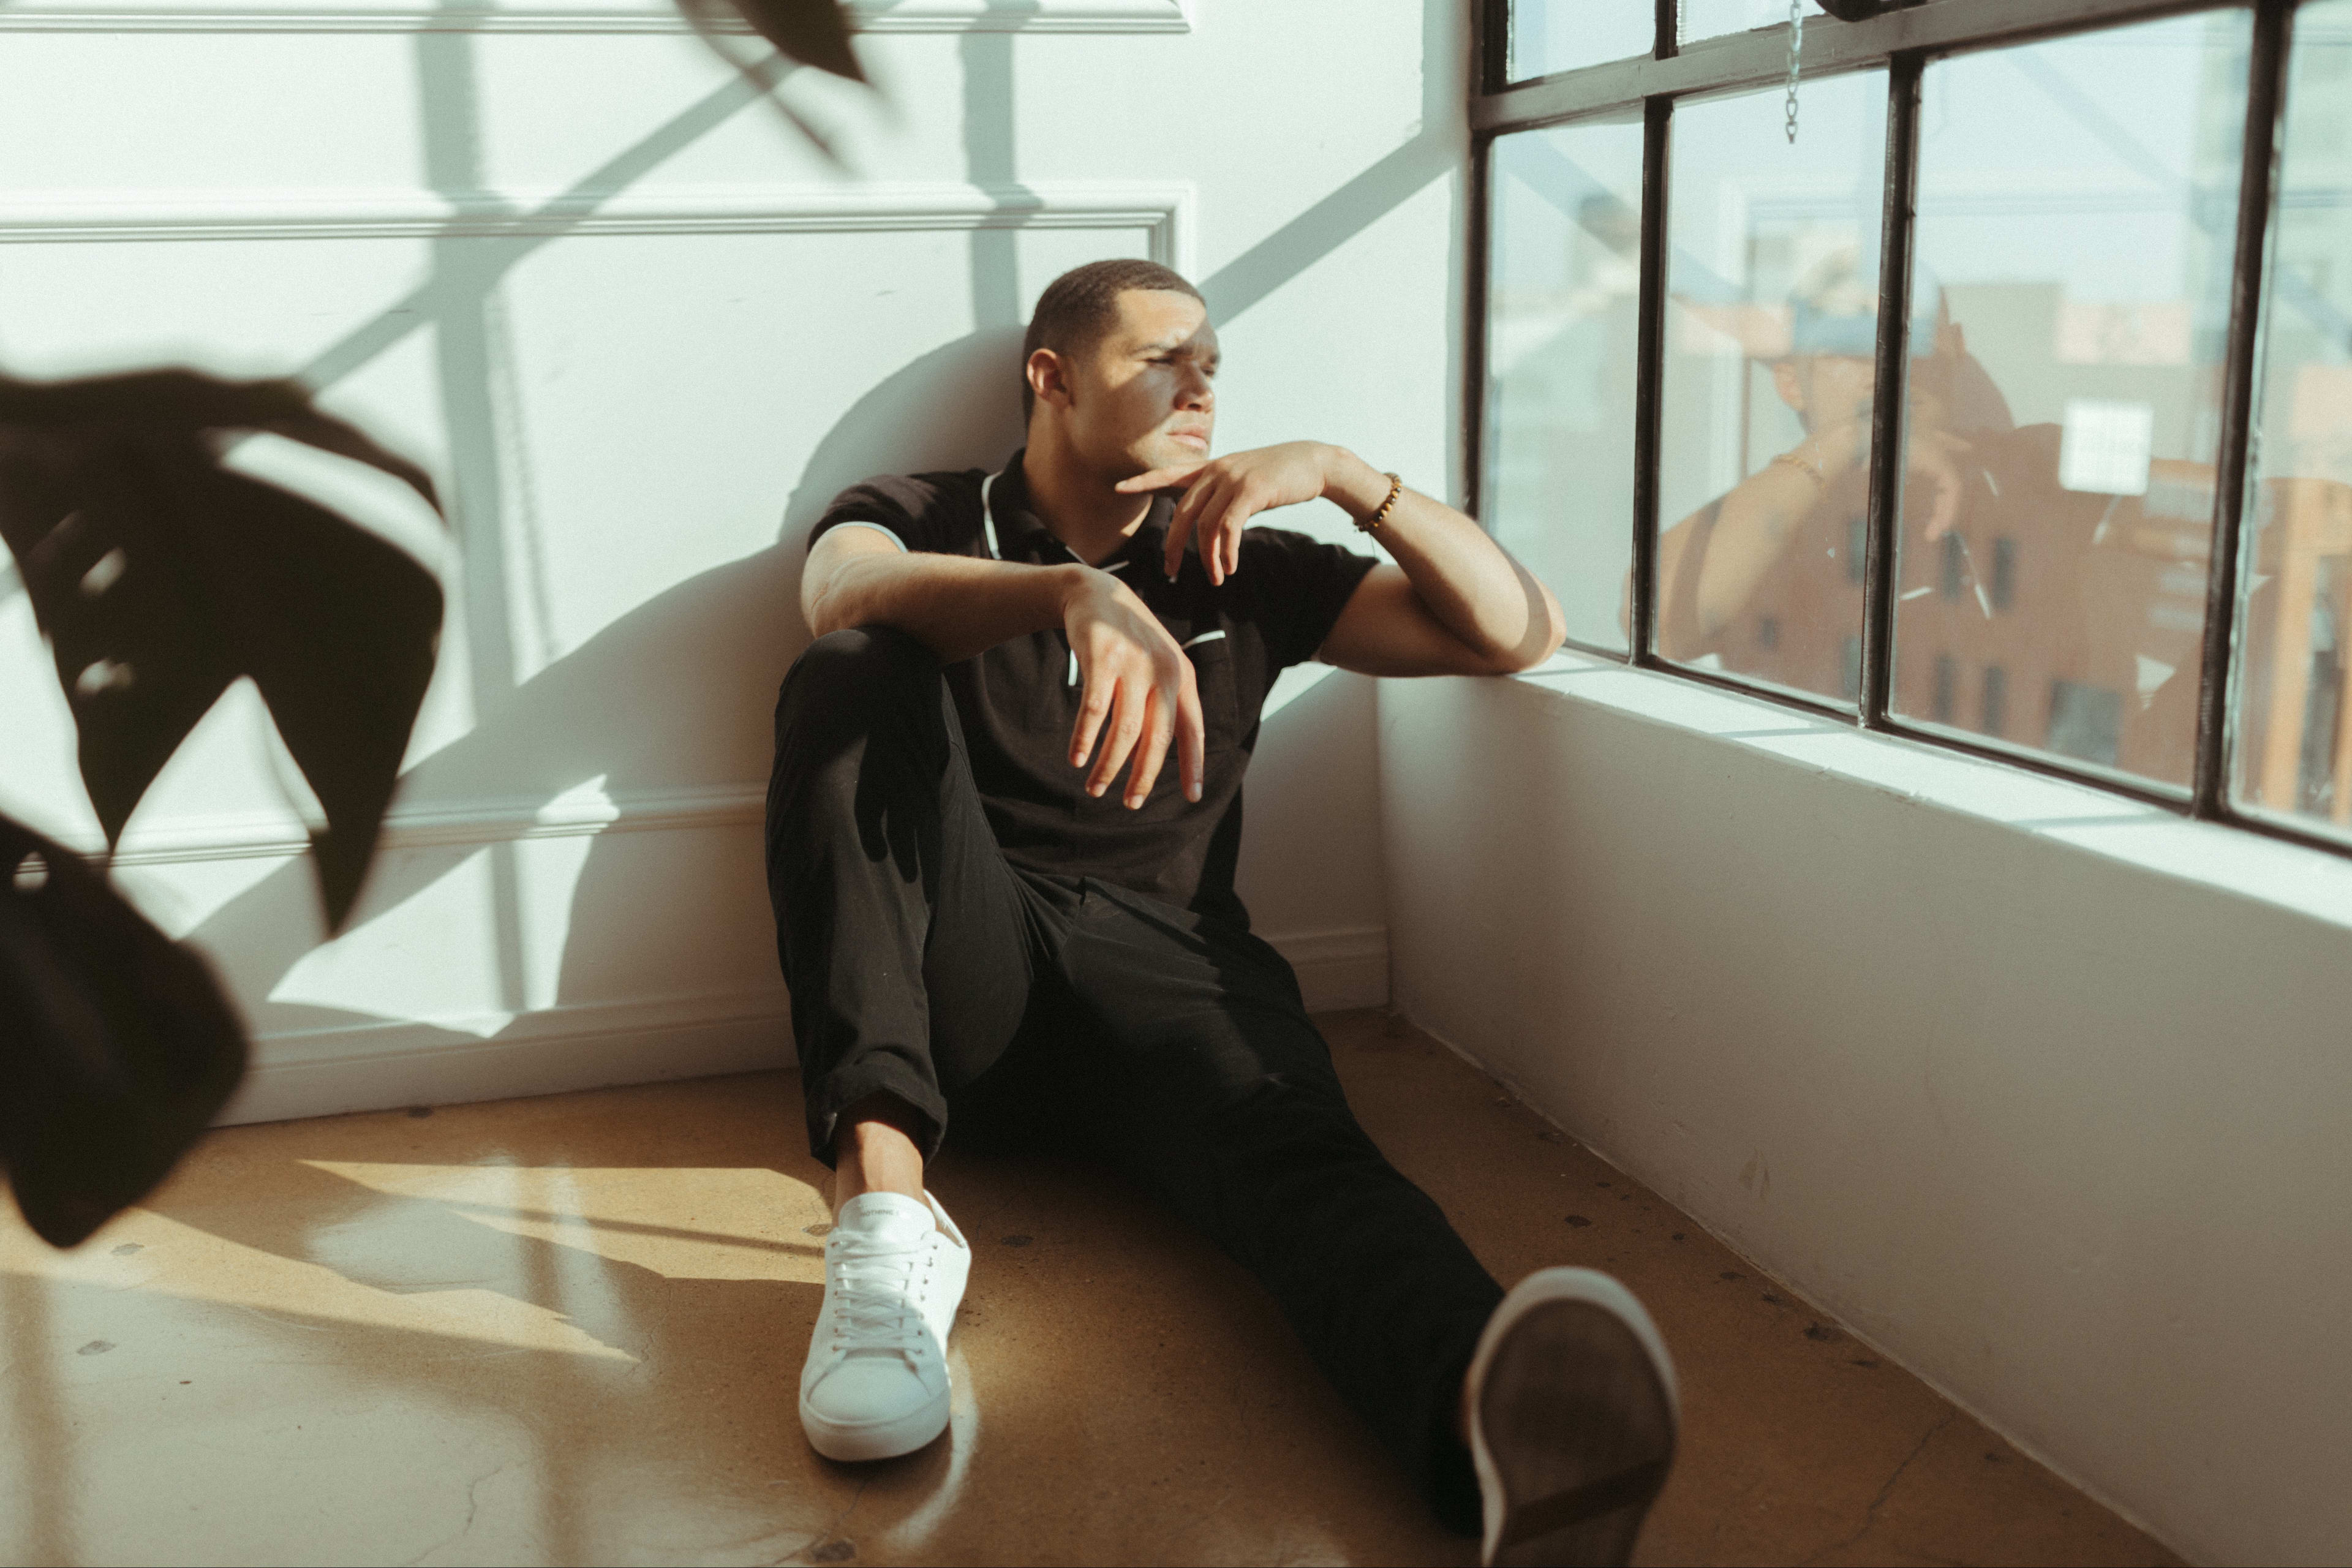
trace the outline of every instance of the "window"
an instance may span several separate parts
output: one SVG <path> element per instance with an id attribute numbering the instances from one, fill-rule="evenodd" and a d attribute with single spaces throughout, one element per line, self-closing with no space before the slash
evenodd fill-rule
<path id="1" fill-rule="evenodd" d="M 2294 21 L 2282 139 L 2282 174 L 2264 304 L 2263 384 L 2247 526 L 2250 534 L 2236 690 L 2238 731 L 2233 798 L 2249 812 L 2335 833 L 2352 831 L 2352 0 L 2304 5 Z"/>
<path id="2" fill-rule="evenodd" d="M 1591 0 L 1510 0 L 1507 18 L 1505 79 L 1518 81 L 1652 52 L 1654 20 L 1650 5 L 1594 5 Z"/>
<path id="3" fill-rule="evenodd" d="M 1490 162 L 1491 263 L 1486 330 L 1486 403 L 1485 466 L 1497 538 L 1556 590 L 1572 635 L 1581 642 L 1624 650 L 1621 614 L 1633 543 L 1623 521 L 1632 514 L 1643 130 L 1639 117 L 1519 134 L 1498 142 Z"/>
<path id="4" fill-rule="evenodd" d="M 1486 526 L 1556 585 L 1583 648 L 2274 833 L 2352 848 L 2352 0 L 2252 0 L 2184 7 L 2175 0 L 1941 0 L 1839 21 L 1806 0 L 1792 114 L 1788 0 L 1490 0 L 1473 142 L 1487 181 L 1478 328 L 1486 342 L 1476 498 Z"/>
<path id="5" fill-rule="evenodd" d="M 1657 650 L 1664 657 L 1846 702 L 1857 698 L 1863 574 L 1855 551 L 1864 542 L 1886 100 L 1885 73 L 1864 72 L 1824 81 L 1803 106 L 1811 133 L 1787 141 L 1782 91 L 1749 92 L 1676 105 L 1671 147 L 1660 447 Z M 1759 619 L 1776 620 L 1781 635 L 1767 648 L 1751 631 Z"/>
<path id="6" fill-rule="evenodd" d="M 1929 63 L 1923 72 L 1891 707 L 1899 715 L 1932 720 L 1937 660 L 2001 661 L 2028 691 L 2052 692 L 2042 731 L 2023 713 L 2015 740 L 2187 790 L 2195 766 L 2198 666 L 2203 628 L 2252 14 L 2227 9 L 1959 55 Z"/>

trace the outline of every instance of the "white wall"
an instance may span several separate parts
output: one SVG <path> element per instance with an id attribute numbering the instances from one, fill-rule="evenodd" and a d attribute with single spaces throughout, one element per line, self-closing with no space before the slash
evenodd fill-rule
<path id="1" fill-rule="evenodd" d="M 2198 1561 L 2338 1563 L 2352 1555 L 2352 1257 L 2344 1245 L 2352 1156 L 2352 862 L 1655 676 L 1561 660 L 1562 673 L 1516 679 L 1383 683 L 1380 732 L 1396 999 L 1403 1011 L 1503 1077 L 1567 1129 L 2032 1451 Z"/>
<path id="2" fill-rule="evenodd" d="M 889 110 L 804 72 L 782 87 L 800 113 L 836 130 L 856 172 L 839 174 L 652 0 L 536 0 L 459 16 L 406 0 L 62 0 L 0 10 L 0 363 L 17 374 L 59 374 L 173 359 L 236 373 L 303 374 L 341 411 L 429 464 L 455 505 L 446 539 L 380 487 L 257 441 L 239 460 L 354 494 L 378 524 L 442 560 L 454 593 L 448 635 L 381 865 L 352 930 L 322 943 L 281 756 L 248 690 L 231 693 L 156 786 L 127 834 L 123 879 L 172 931 L 190 934 L 227 973 L 259 1038 L 259 1068 L 233 1115 L 251 1119 L 729 1068 L 782 1058 L 789 1045 L 760 865 L 758 823 L 774 688 L 806 637 L 794 606 L 801 538 L 828 497 L 869 472 L 997 462 L 1017 442 L 1016 342 L 1034 294 L 1059 269 L 1106 254 L 1150 254 L 1192 270 L 1224 331 L 1223 443 L 1309 436 L 1348 443 L 1433 489 L 1454 486 L 1461 143 L 1461 0 L 1368 0 L 1339 16 L 1311 0 L 906 0 L 866 5 L 860 48 Z M 1368 682 L 1303 672 L 1280 689 L 1252 780 L 1244 891 L 1322 1005 L 1380 1001 L 1386 956 Z M 13 571 L 0 575 L 0 805 L 58 836 L 94 845 L 60 700 Z M 1278 521 L 1352 538 L 1335 509 Z"/>

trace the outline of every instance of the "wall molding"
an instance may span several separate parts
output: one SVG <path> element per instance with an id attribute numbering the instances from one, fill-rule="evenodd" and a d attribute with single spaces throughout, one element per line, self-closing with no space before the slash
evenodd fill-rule
<path id="1" fill-rule="evenodd" d="M 741 784 L 622 796 L 563 795 L 544 803 L 525 797 L 396 808 L 385 819 L 379 852 L 466 847 L 521 840 L 593 837 L 608 832 L 664 831 L 760 824 L 764 817 L 764 784 Z M 226 860 L 294 858 L 309 851 L 308 829 L 301 821 L 282 812 L 170 818 L 149 828 L 134 821 L 113 858 L 118 868 Z M 95 859 L 104 855 L 103 842 L 86 830 L 71 834 L 51 831 L 52 837 Z"/>
<path id="2" fill-rule="evenodd" d="M 651 0 L 607 0 L 436 6 L 409 4 L 157 5 L 118 5 L 94 3 L 0 7 L 0 32 L 342 33 L 404 34 L 430 32 L 602 34 L 678 34 L 693 30 L 675 8 Z M 971 0 L 850 0 L 854 29 L 860 33 L 993 33 L 1181 34 L 1192 31 L 1192 0 L 1024 0 L 1017 5 Z"/>
<path id="3" fill-rule="evenodd" d="M 612 235 L 873 232 L 1013 228 L 1144 228 L 1153 259 L 1181 268 L 1190 247 L 1196 195 L 1190 184 L 1067 183 L 992 185 L 875 182 L 821 185 L 636 191 L 488 190 L 448 195 L 418 190 L 324 192 L 164 191 L 110 194 L 103 200 L 26 193 L 0 201 L 0 244 L 319 238 L 487 238 Z"/>
<path id="4" fill-rule="evenodd" d="M 1387 1005 L 1389 1002 L 1389 934 L 1385 926 L 1315 932 L 1260 933 L 1294 966 L 1306 1004 L 1310 1013 Z"/>
<path id="5" fill-rule="evenodd" d="M 425 1104 L 454 1104 L 640 1082 L 785 1068 L 793 1062 L 787 994 L 779 986 L 761 991 L 562 1005 L 499 1018 L 380 1022 L 257 1036 L 247 1079 L 215 1124 L 232 1125 Z"/>
<path id="6" fill-rule="evenodd" d="M 247 1079 L 217 1121 L 226 1125 L 398 1108 L 496 1100 L 625 1084 L 789 1068 L 794 1061 L 787 992 L 778 985 L 754 990 L 554 1006 L 524 1013 L 409 1021 L 387 1020 L 257 1035 Z M 1308 1010 L 1317 1013 L 1387 1005 L 1388 932 L 1384 927 L 1266 936 L 1295 967 Z"/>

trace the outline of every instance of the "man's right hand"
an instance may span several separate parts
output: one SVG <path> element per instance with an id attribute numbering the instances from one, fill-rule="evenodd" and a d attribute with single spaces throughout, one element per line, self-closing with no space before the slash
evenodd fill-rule
<path id="1" fill-rule="evenodd" d="M 1130 810 L 1141 806 L 1152 787 L 1172 740 L 1177 748 L 1181 780 L 1187 799 L 1197 803 L 1202 796 L 1205 745 L 1203 719 L 1192 660 L 1142 601 L 1114 575 L 1089 567 L 1077 576 L 1063 601 L 1063 623 L 1084 684 L 1084 697 L 1071 742 L 1070 763 L 1080 768 L 1095 758 L 1086 784 L 1090 795 L 1100 796 L 1132 756 L 1124 803 Z"/>

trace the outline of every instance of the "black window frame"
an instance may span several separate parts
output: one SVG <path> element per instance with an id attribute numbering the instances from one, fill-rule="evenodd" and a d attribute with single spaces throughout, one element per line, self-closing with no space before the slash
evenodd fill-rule
<path id="1" fill-rule="evenodd" d="M 1860 702 L 1853 707 L 1667 659 L 1655 651 L 1660 394 L 1663 366 L 1667 174 L 1675 104 L 1681 99 L 1779 85 L 1789 74 L 1788 24 L 1677 45 L 1677 0 L 1654 0 L 1652 53 L 1519 81 L 1506 81 L 1512 0 L 1473 0 L 1468 113 L 1470 141 L 1462 467 L 1469 511 L 1479 514 L 1485 483 L 1492 147 L 1503 135 L 1640 112 L 1644 125 L 1634 426 L 1630 611 L 1625 648 L 1569 640 L 1580 652 L 2125 795 L 2182 814 L 2352 858 L 2352 841 L 2270 813 L 2241 811 L 2231 799 L 2241 591 L 2265 277 L 2294 20 L 2305 0 L 1921 0 L 1857 21 L 1838 21 L 1807 0 L 1801 54 L 1802 80 L 1882 68 L 1888 75 L 1888 135 L 1883 211 L 1876 397 L 1870 458 Z M 2179 16 L 2228 11 L 2251 14 L 2252 31 L 2223 377 L 2193 781 L 2186 789 L 1992 737 L 1891 713 L 1895 545 L 1899 520 L 1912 266 L 1921 79 L 1929 62 L 1954 55 Z"/>

